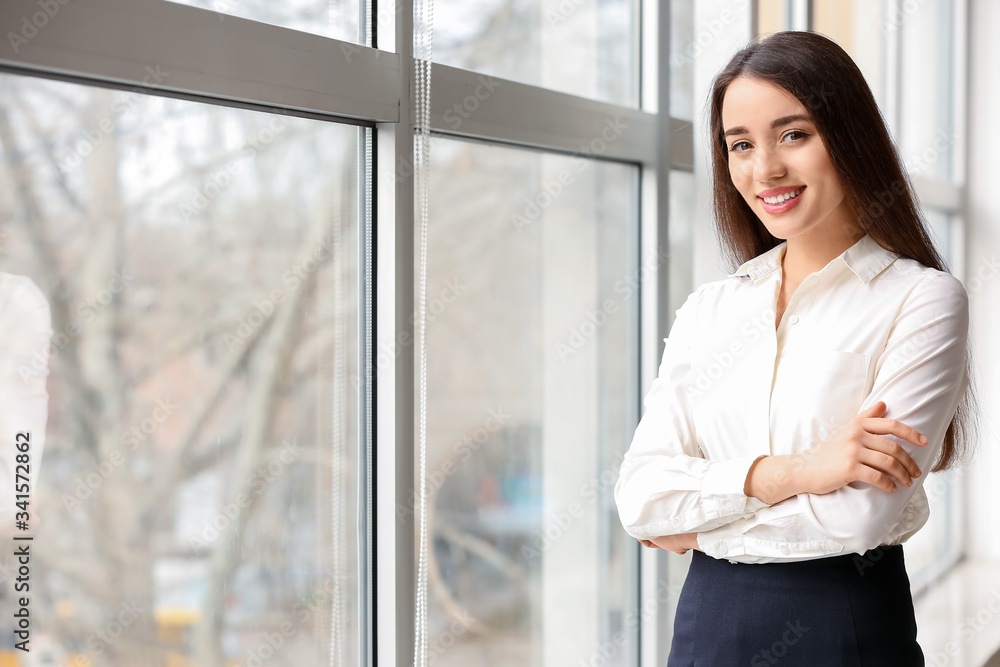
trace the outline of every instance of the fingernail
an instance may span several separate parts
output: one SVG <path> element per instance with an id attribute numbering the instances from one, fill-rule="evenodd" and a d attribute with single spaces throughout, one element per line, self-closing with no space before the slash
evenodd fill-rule
<path id="1" fill-rule="evenodd" d="M 928 440 L 926 436 L 922 434 L 921 434 L 920 438 L 921 442 L 922 442 L 926 443 Z"/>

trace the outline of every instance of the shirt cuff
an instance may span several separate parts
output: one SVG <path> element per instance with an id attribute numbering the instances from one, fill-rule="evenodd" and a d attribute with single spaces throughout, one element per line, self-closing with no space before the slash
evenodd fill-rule
<path id="1" fill-rule="evenodd" d="M 717 559 L 727 559 L 731 562 L 756 563 L 781 562 L 795 560 L 805 560 L 838 554 L 844 551 L 845 546 L 835 540 L 822 538 L 793 542 L 779 542 L 758 539 L 745 535 L 746 525 L 752 521 L 752 517 L 740 519 L 710 531 L 696 533 L 696 540 L 699 549 L 707 555 Z"/>
<path id="2" fill-rule="evenodd" d="M 744 494 L 744 486 L 750 468 L 759 457 L 758 455 L 713 462 L 708 468 L 703 478 L 701 491 L 702 499 L 706 506 L 715 510 L 706 512 L 711 515 L 722 516 L 755 512 L 770 505 L 755 497 Z"/>

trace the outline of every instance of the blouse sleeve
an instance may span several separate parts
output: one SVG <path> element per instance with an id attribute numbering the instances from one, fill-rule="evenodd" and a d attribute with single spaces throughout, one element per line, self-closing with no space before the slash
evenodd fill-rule
<path id="1" fill-rule="evenodd" d="M 696 290 L 676 312 L 676 317 L 667 338 L 657 376 L 644 399 L 644 411 L 621 465 L 614 493 L 620 519 L 627 533 L 638 539 L 709 530 L 746 517 L 769 505 L 758 499 L 744 494 L 744 485 L 749 468 L 758 455 L 715 461 L 704 459 L 697 443 L 687 389 L 691 384 L 691 340 L 696 334 L 696 308 L 700 290 Z"/>
<path id="2" fill-rule="evenodd" d="M 807 560 L 844 552 L 863 554 L 868 550 L 909 536 L 922 525 L 906 526 L 906 507 L 912 498 L 918 503 L 925 498 L 922 486 L 943 445 L 944 435 L 970 382 L 965 365 L 969 321 L 968 296 L 961 282 L 949 274 L 939 273 L 929 275 L 912 291 L 895 319 L 884 350 L 877 362 L 873 388 L 862 404 L 861 411 L 883 400 L 886 405 L 885 417 L 899 420 L 928 437 L 928 443 L 921 447 L 893 435 L 879 435 L 901 444 L 923 472 L 909 487 L 899 484 L 892 494 L 858 480 L 827 494 L 802 493 L 757 511 L 752 515 L 716 529 L 700 531 L 697 537 L 699 548 L 709 555 L 738 562 L 761 563 Z"/>
<path id="3" fill-rule="evenodd" d="M 30 433 L 28 476 L 31 495 L 37 498 L 37 481 L 45 440 L 48 411 L 47 381 L 50 338 L 52 334 L 49 305 L 44 295 L 29 278 L 0 273 L 0 451 L 0 487 L 5 495 L 5 502 L 0 503 L 0 534 L 13 529 L 16 508 L 14 502 L 17 444 L 17 433 Z"/>

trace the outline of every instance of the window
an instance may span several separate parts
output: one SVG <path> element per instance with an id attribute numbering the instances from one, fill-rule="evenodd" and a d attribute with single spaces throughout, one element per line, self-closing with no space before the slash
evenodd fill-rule
<path id="1" fill-rule="evenodd" d="M 638 105 L 638 3 L 633 0 L 610 0 L 555 2 L 539 2 L 532 0 L 464 2 L 460 0 L 438 0 L 435 4 L 434 46 L 436 62 L 621 105 Z"/>
<path id="2" fill-rule="evenodd" d="M 366 132 L 358 127 L 5 74 L 0 76 L 0 135 L 4 149 L 0 178 L 12 213 L 3 223 L 0 272 L 29 277 L 49 299 L 54 335 L 50 346 L 36 351 L 50 366 L 47 434 L 36 490 L 37 517 L 31 570 L 33 638 L 56 664 L 210 664 L 276 657 L 275 664 L 315 664 L 332 643 L 350 665 L 359 660 L 359 545 L 357 540 L 359 437 L 357 373 L 359 356 L 359 148 Z M 35 373 L 34 354 L 19 369 Z"/>
<path id="3" fill-rule="evenodd" d="M 409 3 L 110 0 L 63 4 L 41 16 L 37 0 L 0 3 L 0 24 L 20 27 L 11 49 L 0 55 L 0 118 L 5 124 L 0 186 L 13 206 L 1 225 L 0 272 L 30 277 L 45 296 L 67 345 L 51 354 L 45 456 L 38 479 L 36 636 L 47 636 L 52 660 L 134 665 L 241 664 L 400 664 L 413 656 L 416 565 L 414 501 L 417 384 L 414 343 L 413 36 Z M 666 554 L 645 553 L 617 527 L 612 481 L 657 368 L 666 317 L 667 199 L 656 200 L 672 169 L 691 170 L 692 129 L 683 111 L 694 68 L 683 63 L 670 106 L 669 35 L 654 3 L 614 0 L 545 6 L 527 3 L 442 3 L 437 12 L 431 122 L 433 133 L 428 308 L 430 482 L 433 488 L 430 640 L 440 664 L 462 664 L 467 656 L 559 665 L 568 654 L 625 666 L 658 658 L 638 644 L 641 623 L 649 638 L 667 611 L 640 605 L 665 571 Z M 118 620 L 134 595 L 134 621 Z M 678 27 L 694 10 L 679 2 Z M 465 442 L 453 473 L 445 465 Z M 65 327 L 86 315 L 75 335 Z"/>
<path id="4" fill-rule="evenodd" d="M 430 642 L 436 665 L 589 663 L 597 654 L 609 665 L 628 665 L 624 642 L 609 642 L 615 633 L 634 631 L 625 625 L 631 539 L 622 533 L 612 493 L 621 460 L 630 441 L 637 378 L 639 289 L 659 263 L 655 254 L 638 263 L 637 169 L 629 165 L 441 138 L 433 140 L 429 238 L 428 311 L 428 477 L 434 503 L 430 530 L 434 537 Z M 465 634 L 452 649 L 435 654 L 457 622 Z"/>

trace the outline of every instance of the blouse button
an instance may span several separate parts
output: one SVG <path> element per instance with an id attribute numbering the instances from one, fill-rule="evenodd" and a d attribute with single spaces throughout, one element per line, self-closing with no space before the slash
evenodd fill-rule
<path id="1" fill-rule="evenodd" d="M 795 324 L 799 321 L 799 317 L 796 315 L 792 315 L 790 318 L 790 322 L 791 324 Z"/>
<path id="2" fill-rule="evenodd" d="M 782 544 L 780 548 L 780 549 L 784 554 L 788 554 L 789 552 L 789 548 L 787 544 Z"/>
<path id="3" fill-rule="evenodd" d="M 722 555 L 725 555 L 728 551 L 728 550 L 725 544 L 721 544 L 719 550 Z"/>

